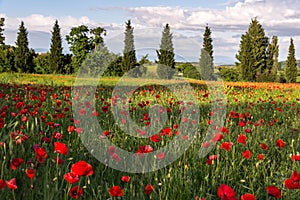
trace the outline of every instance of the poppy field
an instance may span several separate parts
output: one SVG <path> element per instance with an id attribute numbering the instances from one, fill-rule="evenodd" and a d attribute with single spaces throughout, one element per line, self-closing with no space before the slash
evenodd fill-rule
<path id="1" fill-rule="evenodd" d="M 80 107 L 78 115 L 96 118 L 103 130 L 92 141 L 107 140 L 142 159 L 145 154 L 153 156 L 157 163 L 163 162 L 167 155 L 160 153 L 153 155 L 155 151 L 169 144 L 176 138 L 183 142 L 192 138 L 191 144 L 179 158 L 165 167 L 151 172 L 143 173 L 131 173 L 113 169 L 93 156 L 90 151 L 83 143 L 81 137 L 88 133 L 81 120 L 74 118 L 74 103 L 79 96 L 92 95 L 82 92 L 73 97 L 71 84 L 51 85 L 47 84 L 13 83 L 9 81 L 0 83 L 0 199 L 132 199 L 188 199 L 209 200 L 220 199 L 224 200 L 283 199 L 299 199 L 300 187 L 300 84 L 256 83 L 224 83 L 224 90 L 209 91 L 204 82 L 190 82 L 193 88 L 192 95 L 196 97 L 199 109 L 199 118 L 180 116 L 185 103 L 171 94 L 167 87 L 156 85 L 148 85 L 139 87 L 132 92 L 133 96 L 127 101 L 130 118 L 142 127 L 150 127 L 155 125 L 155 121 L 149 112 L 151 106 L 159 104 L 168 118 L 157 133 L 141 138 L 126 134 L 120 127 L 128 123 L 125 113 L 119 124 L 112 113 L 117 96 L 113 93 L 114 85 L 101 83 L 93 96 L 95 103 L 87 102 L 76 106 Z M 126 161 L 113 146 L 109 146 L 104 153 L 110 162 L 120 165 Z M 210 106 L 213 100 L 225 108 L 224 122 L 221 127 L 216 124 L 213 117 L 216 111 Z M 197 133 L 182 133 L 179 128 L 183 123 L 197 124 Z M 199 149 L 214 146 L 204 158 L 199 158 Z M 214 93 L 224 93 L 224 101 L 211 98 Z M 213 130 L 210 141 L 204 141 L 209 126 Z M 140 130 L 139 134 L 145 136 L 146 133 Z M 185 88 L 178 88 L 184 92 Z"/>

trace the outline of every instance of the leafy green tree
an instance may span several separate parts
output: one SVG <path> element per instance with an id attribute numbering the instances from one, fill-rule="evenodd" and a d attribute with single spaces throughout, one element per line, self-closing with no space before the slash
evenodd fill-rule
<path id="1" fill-rule="evenodd" d="M 220 67 L 219 72 L 220 70 L 220 76 L 221 76 L 223 81 L 235 82 L 239 81 L 239 72 L 237 68 L 235 67 Z"/>
<path id="2" fill-rule="evenodd" d="M 0 48 L 0 72 L 6 72 L 15 71 L 14 68 L 14 56 L 15 48 L 14 46 L 6 45 L 1 45 Z"/>
<path id="3" fill-rule="evenodd" d="M 70 46 L 70 50 L 73 54 L 72 59 L 72 67 L 74 72 L 76 73 L 83 62 L 86 58 L 87 54 L 96 49 L 98 45 L 103 44 L 103 39 L 101 35 L 103 33 L 105 33 L 105 29 L 98 27 L 95 28 L 90 30 L 87 26 L 83 25 L 81 25 L 77 27 L 73 27 L 70 32 L 66 37 L 67 42 Z"/>
<path id="4" fill-rule="evenodd" d="M 105 72 L 108 67 L 117 59 L 116 55 L 109 51 L 107 47 L 103 45 L 100 45 L 93 51 L 89 54 L 87 56 L 82 65 L 80 69 L 80 73 L 85 76 L 90 77 L 99 78 L 100 75 L 105 75 Z"/>
<path id="5" fill-rule="evenodd" d="M 268 44 L 268 39 L 265 35 L 264 29 L 256 18 L 252 20 L 246 33 L 242 35 L 240 45 L 240 49 L 236 57 L 238 61 L 236 64 L 239 69 L 241 74 L 241 78 L 245 81 L 256 81 L 258 76 L 262 74 L 266 70 L 267 66 L 267 61 L 266 63 L 267 57 L 266 51 Z"/>
<path id="6" fill-rule="evenodd" d="M 50 53 L 48 57 L 49 59 L 49 66 L 51 70 L 52 73 L 60 73 L 62 72 L 63 64 L 63 56 L 62 49 L 63 51 L 62 44 L 62 40 L 60 32 L 60 28 L 58 24 L 58 21 L 56 20 L 54 25 L 53 28 L 51 42 L 50 49 Z"/>
<path id="7" fill-rule="evenodd" d="M 122 69 L 124 73 L 127 72 L 137 66 L 136 52 L 135 51 L 134 42 L 133 29 L 134 29 L 131 25 L 131 21 L 129 20 L 124 24 L 126 24 L 125 35 L 124 46 L 122 62 Z"/>
<path id="8" fill-rule="evenodd" d="M 52 69 L 49 64 L 50 61 L 49 56 L 50 58 L 50 54 L 46 54 L 48 53 L 45 54 L 41 54 L 36 56 L 33 61 L 34 63 L 35 68 L 34 69 L 35 73 L 40 74 L 48 74 L 52 72 Z"/>
<path id="9" fill-rule="evenodd" d="M 164 79 L 168 79 L 172 78 L 175 72 L 175 57 L 172 39 L 173 37 L 172 33 L 170 32 L 170 28 L 169 24 L 166 24 L 163 30 L 161 40 L 160 49 L 158 50 L 156 50 L 158 59 L 158 65 L 157 72 L 159 77 Z"/>
<path id="10" fill-rule="evenodd" d="M 181 64 L 180 67 L 182 71 L 184 77 L 188 78 L 197 79 L 201 79 L 201 77 L 200 72 L 196 70 L 195 66 L 194 66 L 190 63 L 183 63 L 185 64 Z"/>
<path id="11" fill-rule="evenodd" d="M 73 54 L 72 59 L 72 65 L 74 68 L 75 73 L 77 72 L 82 63 L 85 59 L 91 48 L 88 35 L 89 31 L 88 27 L 84 25 L 81 25 L 77 27 L 72 27 L 70 32 L 69 35 L 66 36 L 66 39 L 68 43 L 70 46 L 70 50 L 72 53 Z"/>
<path id="12" fill-rule="evenodd" d="M 5 43 L 4 44 L 5 38 L 3 32 L 4 31 L 3 26 L 4 26 L 5 18 L 0 18 L 0 46 L 4 45 Z"/>
<path id="13" fill-rule="evenodd" d="M 97 49 L 98 46 L 104 44 L 104 40 L 102 36 L 102 33 L 105 37 L 106 35 L 106 30 L 104 28 L 100 27 L 96 27 L 96 28 L 90 30 L 90 33 L 94 35 L 91 39 L 91 41 L 93 49 Z"/>
<path id="14" fill-rule="evenodd" d="M 205 27 L 205 31 L 203 37 L 203 47 L 201 51 L 200 59 L 200 63 L 201 75 L 204 80 L 212 80 L 214 79 L 214 75 L 213 56 L 213 48 L 211 35 L 211 31 L 207 24 L 207 26 Z"/>
<path id="15" fill-rule="evenodd" d="M 70 74 L 74 73 L 74 69 L 72 65 L 72 54 L 63 54 L 63 69 L 62 73 L 65 74 Z"/>
<path id="16" fill-rule="evenodd" d="M 33 58 L 32 54 L 35 53 L 29 49 L 28 45 L 28 40 L 27 36 L 28 34 L 27 30 L 24 25 L 24 22 L 22 21 L 19 27 L 17 39 L 16 43 L 16 47 L 15 51 L 14 60 L 15 68 L 17 72 L 24 72 L 29 73 L 33 72 Z"/>
<path id="17" fill-rule="evenodd" d="M 296 82 L 297 74 L 297 65 L 295 55 L 295 49 L 292 37 L 290 40 L 290 42 L 289 49 L 287 58 L 285 71 L 286 81 L 289 83 L 294 83 Z"/>
<path id="18" fill-rule="evenodd" d="M 0 72 L 8 72 L 14 69 L 14 53 L 15 49 L 14 47 L 9 45 L 5 45 L 5 38 L 3 33 L 4 29 L 3 27 L 4 27 L 5 18 L 0 18 Z"/>
<path id="19" fill-rule="evenodd" d="M 122 65 L 122 56 L 116 56 L 113 60 L 108 66 L 104 73 L 104 76 L 114 76 L 119 77 L 123 76 L 124 72 L 123 74 Z"/>

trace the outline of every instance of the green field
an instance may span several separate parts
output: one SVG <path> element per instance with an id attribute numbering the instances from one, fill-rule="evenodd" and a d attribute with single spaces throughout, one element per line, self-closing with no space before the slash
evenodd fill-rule
<path id="1" fill-rule="evenodd" d="M 159 86 L 160 81 L 143 79 L 127 79 L 122 81 L 126 84 L 120 90 L 119 96 L 113 91 L 119 78 L 102 78 L 94 94 L 90 94 L 88 86 L 72 94 L 72 88 L 75 80 L 75 76 L 12 74 L 1 74 L 0 107 L 0 161 L 1 166 L 0 175 L 1 199 L 71 199 L 77 195 L 82 199 L 126 199 L 131 200 L 140 199 L 191 199 L 204 198 L 208 200 L 220 199 L 221 184 L 226 184 L 234 190 L 234 194 L 230 193 L 232 199 L 240 199 L 242 195 L 249 193 L 255 195 L 257 199 L 275 199 L 274 194 L 270 194 L 266 187 L 277 186 L 283 199 L 298 199 L 300 189 L 291 189 L 287 182 L 295 171 L 300 173 L 300 84 L 258 83 L 225 83 L 217 86 L 214 90 L 203 82 L 188 80 L 192 87 L 187 89 L 180 81 L 171 81 L 164 86 Z M 169 156 L 176 156 L 179 149 L 175 148 L 163 154 L 159 154 L 162 147 L 180 145 L 191 141 L 191 144 L 178 159 L 163 168 L 145 173 L 134 173 L 113 169 L 108 165 L 123 166 L 130 165 L 123 156 L 122 152 L 109 146 L 100 146 L 102 140 L 110 141 L 116 146 L 136 155 L 141 161 L 135 168 L 141 167 L 144 156 L 155 158 L 157 166 Z M 140 127 L 154 127 L 152 137 L 146 134 L 144 139 L 134 135 L 135 129 L 125 129 L 129 126 L 130 119 Z M 197 111 L 184 115 L 184 110 L 189 108 L 187 98 L 191 94 L 196 100 Z M 133 95 L 123 103 L 128 111 L 127 115 L 117 103 L 129 87 Z M 108 163 L 104 164 L 96 159 L 90 151 L 92 146 L 93 152 L 106 148 L 98 154 L 108 159 Z M 95 118 L 104 132 L 98 132 L 94 125 L 88 126 L 83 122 L 88 122 Z M 154 115 L 149 114 L 151 107 L 158 104 L 163 108 Z M 213 147 L 204 158 L 199 158 L 199 151 L 208 148 Z M 119 186 L 123 193 L 112 193 L 113 186 Z M 70 184 L 70 178 L 64 177 L 72 171 L 74 183 Z M 156 120 L 160 114 L 165 113 L 166 121 Z M 122 111 L 116 117 L 111 113 L 115 108 Z M 76 168 L 80 159 L 89 164 Z M 177 96 L 171 93 L 172 85 L 176 85 Z M 58 142 L 65 144 L 64 148 L 55 146 Z M 74 189 L 75 185 L 82 189 L 82 193 Z M 35 175 L 30 179 L 29 169 Z M 141 82 L 148 84 L 137 88 Z M 130 180 L 125 180 L 123 176 L 130 176 Z M 132 130 L 130 135 L 123 130 Z M 209 129 L 210 137 L 206 137 Z M 294 187 L 300 182 L 296 180 Z M 11 181 L 15 177 L 16 183 Z M 193 115 L 199 113 L 199 117 Z M 14 185 L 18 186 L 14 191 Z M 95 103 L 91 103 L 91 98 Z"/>

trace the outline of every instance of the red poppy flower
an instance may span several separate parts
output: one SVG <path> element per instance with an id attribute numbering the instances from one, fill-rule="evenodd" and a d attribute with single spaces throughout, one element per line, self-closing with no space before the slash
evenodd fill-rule
<path id="1" fill-rule="evenodd" d="M 68 132 L 72 132 L 76 129 L 75 128 L 74 126 L 68 126 Z"/>
<path id="2" fill-rule="evenodd" d="M 280 148 L 283 148 L 285 145 L 284 141 L 282 139 L 278 139 L 276 142 L 276 146 Z"/>
<path id="3" fill-rule="evenodd" d="M 18 189 L 17 188 L 16 182 L 16 178 L 12 178 L 11 180 L 7 181 L 6 182 L 7 185 L 9 189 L 14 190 Z"/>
<path id="4" fill-rule="evenodd" d="M 21 158 L 15 158 L 13 159 L 12 160 L 10 166 L 10 167 L 12 170 L 16 170 L 23 162 L 23 159 Z"/>
<path id="5" fill-rule="evenodd" d="M 250 151 L 251 150 L 247 150 L 243 152 L 242 151 L 242 155 L 246 160 L 247 158 L 247 160 L 251 158 L 252 154 Z"/>
<path id="6" fill-rule="evenodd" d="M 120 162 L 121 160 L 121 159 L 117 153 L 113 153 L 111 156 L 113 160 L 117 161 L 115 162 Z"/>
<path id="7" fill-rule="evenodd" d="M 92 166 L 88 163 L 84 161 L 81 160 L 76 163 L 72 165 L 71 171 L 79 176 L 89 176 L 93 175 L 93 171 Z"/>
<path id="8" fill-rule="evenodd" d="M 35 174 L 35 173 L 34 169 L 30 168 L 31 169 L 26 169 L 25 171 L 27 176 L 29 179 L 33 179 L 33 178 Z"/>
<path id="9" fill-rule="evenodd" d="M 78 187 L 79 186 L 75 186 L 71 188 L 69 194 L 70 197 L 76 199 L 80 198 L 82 196 L 83 192 L 82 188 Z"/>
<path id="10" fill-rule="evenodd" d="M 237 142 L 239 143 L 243 143 L 241 144 L 246 145 L 246 141 L 247 137 L 245 136 L 246 135 L 240 134 L 240 137 L 239 135 Z"/>
<path id="11" fill-rule="evenodd" d="M 250 128 L 247 128 L 247 130 L 246 128 L 244 132 L 247 133 L 251 133 L 252 132 Z"/>
<path id="12" fill-rule="evenodd" d="M 35 151 L 37 156 L 45 159 L 46 157 L 47 159 L 48 155 L 45 149 L 41 147 L 37 147 Z"/>
<path id="13" fill-rule="evenodd" d="M 293 171 L 292 176 L 291 174 L 291 179 L 296 182 L 299 182 L 300 180 L 300 173 L 296 172 L 298 171 Z"/>
<path id="14" fill-rule="evenodd" d="M 159 134 L 156 134 L 152 136 L 151 135 L 150 140 L 153 142 L 160 142 L 161 140 L 158 135 Z"/>
<path id="15" fill-rule="evenodd" d="M 144 148 L 144 153 L 149 153 L 153 152 L 153 148 L 149 145 L 145 145 Z"/>
<path id="16" fill-rule="evenodd" d="M 285 180 L 284 183 L 285 187 L 288 189 L 300 189 L 300 183 L 299 185 L 300 177 L 300 173 L 299 175 L 297 171 L 293 171 L 292 176 L 291 174 L 291 178 Z"/>
<path id="17" fill-rule="evenodd" d="M 79 176 L 76 174 L 72 172 L 70 172 L 64 175 L 64 179 L 70 183 L 71 184 L 73 184 L 79 181 Z"/>
<path id="18" fill-rule="evenodd" d="M 80 115 L 83 116 L 86 114 L 86 110 L 85 110 L 81 108 L 79 112 Z"/>
<path id="19" fill-rule="evenodd" d="M 67 145 L 61 142 L 54 142 L 54 151 L 58 153 L 63 155 L 67 155 L 68 153 L 68 149 Z"/>
<path id="20" fill-rule="evenodd" d="M 209 142 L 206 142 L 202 143 L 202 145 L 203 148 L 207 148 L 211 145 L 210 144 Z"/>
<path id="21" fill-rule="evenodd" d="M 294 181 L 292 178 L 288 178 L 290 179 L 286 179 L 284 182 L 285 187 L 288 189 L 300 189 L 300 185 L 299 182 Z"/>
<path id="22" fill-rule="evenodd" d="M 258 154 L 258 158 L 259 160 L 263 160 L 264 159 L 264 155 L 262 154 Z"/>
<path id="23" fill-rule="evenodd" d="M 154 186 L 150 184 L 149 184 L 147 185 L 146 185 L 144 194 L 145 193 L 147 195 L 151 194 L 153 192 L 154 188 Z"/>
<path id="24" fill-rule="evenodd" d="M 177 129 L 179 127 L 178 124 L 174 124 L 173 127 L 175 129 Z"/>
<path id="25" fill-rule="evenodd" d="M 218 189 L 218 197 L 222 199 L 223 200 L 237 200 L 237 198 L 235 196 L 235 191 L 229 186 L 225 184 L 221 184 Z"/>
<path id="26" fill-rule="evenodd" d="M 110 155 L 112 155 L 116 152 L 116 148 L 113 146 L 109 146 L 107 150 Z"/>
<path id="27" fill-rule="evenodd" d="M 83 129 L 81 128 L 76 128 L 76 130 L 75 130 L 77 134 L 81 134 L 83 131 Z"/>
<path id="28" fill-rule="evenodd" d="M 163 152 L 159 152 L 157 155 L 157 159 L 160 160 L 164 159 L 165 155 Z"/>
<path id="29" fill-rule="evenodd" d="M 211 141 L 213 143 L 219 141 L 221 141 L 223 139 L 223 135 L 221 134 L 215 134 Z"/>
<path id="30" fill-rule="evenodd" d="M 244 121 L 240 121 L 239 124 L 240 127 L 244 127 L 246 125 Z"/>
<path id="31" fill-rule="evenodd" d="M 275 197 L 276 198 L 281 198 L 281 191 L 275 186 L 267 186 L 266 189 L 267 193 L 271 196 Z"/>
<path id="32" fill-rule="evenodd" d="M 246 193 L 248 194 L 245 194 L 241 196 L 241 200 L 256 200 L 256 197 L 252 194 Z"/>
<path id="33" fill-rule="evenodd" d="M 228 134 L 228 128 L 224 127 L 220 127 L 219 130 L 220 131 L 223 133 Z"/>
<path id="34" fill-rule="evenodd" d="M 102 111 L 103 113 L 107 113 L 109 109 L 109 107 L 107 105 L 102 107 Z"/>
<path id="35" fill-rule="evenodd" d="M 121 180 L 126 183 L 128 183 L 130 180 L 130 176 L 122 176 Z"/>
<path id="36" fill-rule="evenodd" d="M 233 145 L 233 143 L 231 142 L 223 142 L 220 147 L 222 149 L 227 150 L 225 151 L 230 151 L 230 150 Z"/>
<path id="37" fill-rule="evenodd" d="M 172 132 L 171 128 L 167 127 L 168 128 L 164 128 L 161 132 L 160 135 L 162 136 L 166 134 L 169 136 L 173 135 L 172 134 Z"/>
<path id="38" fill-rule="evenodd" d="M 264 143 L 263 144 L 262 142 L 261 147 L 263 150 L 268 150 L 268 146 Z"/>
<path id="39" fill-rule="evenodd" d="M 207 165 L 212 165 L 213 161 L 212 159 L 208 159 L 206 162 Z"/>
<path id="40" fill-rule="evenodd" d="M 115 197 L 119 197 L 123 196 L 123 192 L 121 187 L 119 186 L 112 186 L 108 191 L 110 195 L 110 196 Z"/>
<path id="41" fill-rule="evenodd" d="M 291 161 L 300 161 L 300 154 L 296 155 L 292 155 L 291 159 L 293 160 Z"/>
<path id="42" fill-rule="evenodd" d="M 1 178 L 0 180 L 0 190 L 4 188 L 6 185 L 6 184 Z"/>

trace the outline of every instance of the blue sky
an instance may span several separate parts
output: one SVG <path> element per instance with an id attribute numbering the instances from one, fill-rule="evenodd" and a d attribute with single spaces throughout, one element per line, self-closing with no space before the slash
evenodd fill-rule
<path id="1" fill-rule="evenodd" d="M 241 34 L 245 33 L 252 18 L 257 17 L 262 24 L 268 36 L 276 35 L 279 37 L 280 51 L 280 60 L 285 60 L 290 37 L 294 38 L 296 49 L 296 56 L 300 59 L 300 48 L 297 52 L 297 43 L 300 43 L 300 34 L 298 30 L 300 26 L 300 1 L 296 0 L 187 0 L 159 0 L 113 0 L 109 1 L 89 0 L 54 0 L 50 1 L 32 0 L 0 0 L 0 16 L 6 18 L 5 29 L 6 43 L 13 45 L 16 39 L 17 30 L 21 20 L 24 21 L 26 27 L 29 33 L 29 39 L 30 47 L 37 49 L 49 49 L 52 27 L 55 20 L 58 19 L 61 29 L 63 37 L 70 31 L 71 27 L 84 24 L 90 27 L 101 26 L 107 30 L 107 34 L 105 42 L 109 49 L 116 53 L 121 53 L 123 48 L 124 22 L 130 18 L 134 26 L 135 44 L 136 48 L 140 50 L 140 54 L 145 53 L 145 49 L 153 49 L 158 48 L 160 40 L 162 28 L 164 24 L 169 23 L 174 36 L 173 40 L 175 48 L 175 52 L 186 60 L 197 61 L 200 53 L 204 26 L 207 24 L 211 27 L 214 47 L 215 63 L 234 63 L 239 44 Z M 68 53 L 68 44 L 63 40 L 64 51 Z"/>

